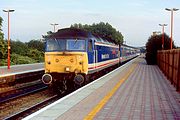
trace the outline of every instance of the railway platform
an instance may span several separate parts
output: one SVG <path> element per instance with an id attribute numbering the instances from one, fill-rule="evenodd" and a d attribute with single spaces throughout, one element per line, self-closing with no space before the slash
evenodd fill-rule
<path id="1" fill-rule="evenodd" d="M 44 64 L 42 63 L 38 63 L 34 64 L 30 64 L 18 65 L 14 65 L 10 67 L 12 68 L 8 69 L 7 70 L 7 66 L 0 67 L 0 76 L 5 76 L 19 74 L 31 72 L 37 71 L 44 70 Z"/>
<path id="2" fill-rule="evenodd" d="M 0 67 L 0 84 L 1 84 L 13 81 L 16 79 L 20 79 L 21 78 L 30 76 L 40 74 L 39 72 L 43 72 L 44 68 L 44 63 L 37 63 L 35 64 L 31 64 L 15 65 L 11 66 L 11 68 L 9 69 L 7 69 L 7 66 Z"/>
<path id="3" fill-rule="evenodd" d="M 146 65 L 144 58 L 138 57 L 115 70 L 85 86 L 59 100 L 32 114 L 23 119 L 26 120 L 74 120 L 89 120 L 93 119 L 98 120 L 125 120 L 129 119 L 138 120 L 173 120 L 171 119 L 180 120 L 180 95 L 170 83 L 162 73 L 159 68 L 155 65 Z"/>

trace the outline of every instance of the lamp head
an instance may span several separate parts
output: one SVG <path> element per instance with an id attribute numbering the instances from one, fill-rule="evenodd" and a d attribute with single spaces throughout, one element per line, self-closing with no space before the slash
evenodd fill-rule
<path id="1" fill-rule="evenodd" d="M 178 11 L 180 9 L 174 8 L 173 7 L 173 11 Z"/>
<path id="2" fill-rule="evenodd" d="M 2 10 L 5 12 L 14 12 L 16 10 L 10 9 L 6 10 Z"/>
<path id="3" fill-rule="evenodd" d="M 172 10 L 168 8 L 164 8 L 166 9 L 165 10 L 170 11 Z"/>

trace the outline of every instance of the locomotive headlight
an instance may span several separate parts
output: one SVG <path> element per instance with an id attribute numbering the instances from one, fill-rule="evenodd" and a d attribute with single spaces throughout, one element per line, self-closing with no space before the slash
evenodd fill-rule
<path id="1" fill-rule="evenodd" d="M 69 67 L 65 67 L 65 71 L 68 72 L 70 71 L 70 68 Z"/>
<path id="2" fill-rule="evenodd" d="M 83 58 L 82 56 L 78 56 L 78 58 L 81 62 Z"/>
<path id="3" fill-rule="evenodd" d="M 47 61 L 47 64 L 51 64 L 51 62 L 49 61 Z"/>
<path id="4" fill-rule="evenodd" d="M 50 74 L 50 69 L 45 69 L 47 73 L 48 71 Z"/>

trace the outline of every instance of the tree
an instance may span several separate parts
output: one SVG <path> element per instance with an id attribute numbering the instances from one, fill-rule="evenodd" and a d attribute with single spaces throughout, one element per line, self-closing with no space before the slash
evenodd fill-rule
<path id="1" fill-rule="evenodd" d="M 11 40 L 11 63 L 12 65 L 19 64 L 28 64 L 32 63 L 43 62 L 44 60 L 44 54 L 42 48 L 43 50 L 42 44 L 43 44 L 42 42 L 37 40 L 33 40 L 27 43 L 24 43 L 18 40 L 16 41 Z M 8 64 L 5 62 L 7 61 L 5 57 L 3 58 L 2 59 L 0 65 L 4 65 Z M 42 51 L 40 51 L 36 49 L 40 49 Z M 4 41 L 7 42 L 7 40 Z M 29 48 L 28 46 L 29 44 Z"/>
<path id="2" fill-rule="evenodd" d="M 75 23 L 74 25 L 71 25 L 71 28 L 78 28 L 86 30 L 91 32 L 95 34 L 97 34 L 106 39 L 117 44 L 121 45 L 123 42 L 123 35 L 120 33 L 122 32 L 116 31 L 116 29 L 112 27 L 109 23 L 108 23 L 101 22 L 97 24 L 93 23 L 92 25 L 86 25 L 88 24 L 83 25 L 79 23 L 80 24 Z"/>
<path id="3" fill-rule="evenodd" d="M 7 53 L 7 46 L 6 42 L 1 39 L 0 40 L 0 59 L 4 59 Z"/>
<path id="4" fill-rule="evenodd" d="M 2 32 L 2 28 L 1 30 L 3 20 L 0 16 L 0 59 L 6 58 L 5 57 L 7 51 L 6 47 L 7 49 L 7 46 L 4 40 L 4 34 Z"/>
<path id="5" fill-rule="evenodd" d="M 156 35 L 149 37 L 148 42 L 146 44 L 146 49 L 147 53 L 146 54 L 146 58 L 147 64 L 157 64 L 157 52 L 158 50 L 162 50 L 162 34 L 160 35 Z M 164 34 L 164 50 L 170 49 L 170 39 L 168 35 L 166 34 Z M 173 48 L 175 48 L 174 42 L 173 44 Z"/>
<path id="6" fill-rule="evenodd" d="M 37 63 L 37 61 L 27 56 L 22 56 L 18 54 L 13 53 L 12 55 L 11 53 L 11 63 L 12 65 L 21 64 L 26 64 Z"/>
<path id="7" fill-rule="evenodd" d="M 3 19 L 0 17 L 0 40 L 3 40 L 4 38 L 4 34 L 2 32 L 2 28 L 1 30 L 2 24 Z"/>
<path id="8" fill-rule="evenodd" d="M 41 51 L 36 50 L 38 49 L 29 49 L 28 56 L 29 57 L 35 60 L 37 61 L 35 62 L 43 62 L 44 60 L 44 53 Z"/>
<path id="9" fill-rule="evenodd" d="M 29 49 L 28 51 L 28 55 L 27 53 L 28 57 L 29 57 L 35 60 L 37 61 L 35 62 L 43 62 L 44 60 L 44 42 L 43 42 L 40 40 L 32 40 L 26 43 Z M 53 34 L 51 32 L 47 32 L 47 34 Z"/>
<path id="10" fill-rule="evenodd" d="M 18 54 L 22 56 L 26 56 L 28 52 L 28 46 L 24 43 L 18 40 L 16 41 L 11 40 L 11 53 L 13 53 Z"/>
<path id="11" fill-rule="evenodd" d="M 38 40 L 32 40 L 26 43 L 29 48 L 33 49 L 37 49 L 38 51 L 42 51 L 43 53 L 44 49 L 44 43 L 42 41 Z"/>

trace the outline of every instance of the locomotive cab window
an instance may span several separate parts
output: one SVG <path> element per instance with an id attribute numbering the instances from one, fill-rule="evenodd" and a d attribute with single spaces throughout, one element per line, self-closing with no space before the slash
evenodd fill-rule
<path id="1" fill-rule="evenodd" d="M 77 39 L 79 40 L 75 39 L 68 39 L 67 42 L 67 50 L 74 50 L 72 51 L 76 50 L 78 51 L 81 50 L 79 51 L 84 51 L 86 47 L 85 46 L 85 40 L 81 40 Z"/>
<path id="2" fill-rule="evenodd" d="M 60 51 L 65 50 L 65 40 L 64 40 L 50 39 L 46 41 L 46 46 L 45 50 L 49 52 L 54 51 Z"/>
<path id="3" fill-rule="evenodd" d="M 67 51 L 65 50 L 70 51 L 85 51 L 86 47 L 85 40 L 73 39 L 48 39 L 50 40 L 46 40 L 46 50 L 47 52 L 60 51 Z"/>

